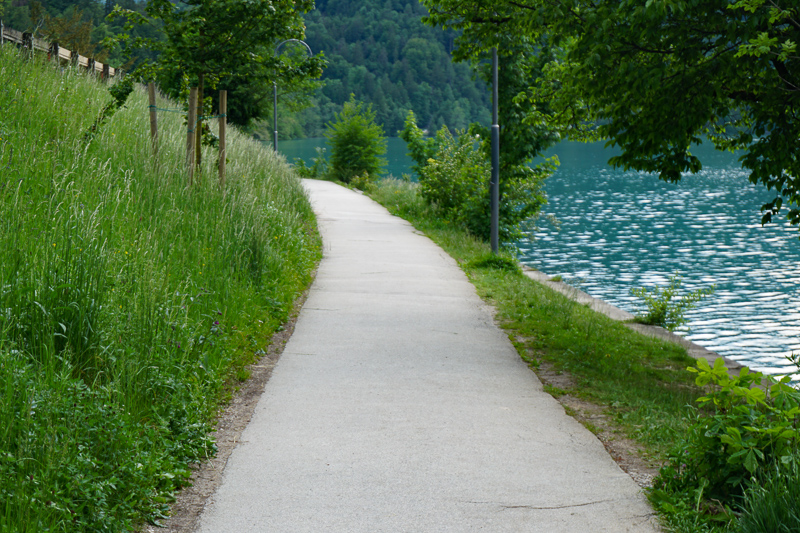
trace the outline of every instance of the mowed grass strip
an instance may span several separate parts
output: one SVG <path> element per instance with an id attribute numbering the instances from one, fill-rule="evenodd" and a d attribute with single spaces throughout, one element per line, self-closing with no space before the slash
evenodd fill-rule
<path id="1" fill-rule="evenodd" d="M 228 178 L 224 191 L 217 182 L 215 149 L 205 149 L 203 166 L 195 173 L 195 185 L 188 188 L 185 164 L 186 125 L 180 113 L 159 114 L 159 158 L 152 157 L 147 98 L 142 88 L 90 138 L 84 135 L 111 98 L 103 84 L 72 69 L 23 58 L 13 46 L 0 47 L 0 253 L 0 532 L 77 531 L 127 531 L 158 519 L 165 512 L 171 493 L 187 481 L 190 465 L 215 452 L 208 425 L 244 366 L 254 360 L 270 335 L 285 322 L 294 301 L 308 285 L 321 253 L 315 220 L 305 193 L 288 165 L 268 149 L 233 130 L 228 133 Z M 176 109 L 181 105 L 161 99 L 158 107 Z"/>

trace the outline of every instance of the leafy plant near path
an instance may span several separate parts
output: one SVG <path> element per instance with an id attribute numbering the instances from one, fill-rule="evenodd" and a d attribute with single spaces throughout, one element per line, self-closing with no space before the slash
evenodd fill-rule
<path id="1" fill-rule="evenodd" d="M 375 123 L 375 114 L 370 105 L 365 105 L 356 101 L 352 95 L 350 100 L 344 104 L 343 110 L 335 116 L 335 120 L 327 125 L 326 137 L 331 148 L 328 172 L 329 177 L 347 184 L 354 180 L 359 181 L 362 189 L 368 181 L 375 180 L 385 166 L 386 140 L 381 126 Z"/>
<path id="2" fill-rule="evenodd" d="M 729 375 L 722 359 L 717 359 L 713 367 L 704 359 L 688 369 L 696 375 L 696 385 L 709 388 L 709 393 L 699 398 L 692 426 L 670 455 L 669 461 L 659 475 L 650 498 L 656 506 L 669 515 L 685 513 L 690 510 L 701 514 L 706 519 L 730 522 L 749 486 L 754 490 L 769 473 L 788 474 L 796 468 L 800 443 L 798 424 L 800 413 L 800 391 L 790 385 L 789 376 L 778 379 L 744 369 L 735 378 Z"/>
<path id="3" fill-rule="evenodd" d="M 647 308 L 647 313 L 636 317 L 636 321 L 644 324 L 662 326 L 670 331 L 674 331 L 686 323 L 685 313 L 695 307 L 697 302 L 714 293 L 715 287 L 700 289 L 690 292 L 679 297 L 677 295 L 682 283 L 682 277 L 677 274 L 670 276 L 668 288 L 662 289 L 657 286 L 651 289 L 641 288 L 632 288 L 630 292 L 635 296 L 642 298 Z"/>

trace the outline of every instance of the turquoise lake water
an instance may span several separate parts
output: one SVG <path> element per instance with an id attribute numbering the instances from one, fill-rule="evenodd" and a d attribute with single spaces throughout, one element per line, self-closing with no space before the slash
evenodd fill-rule
<path id="1" fill-rule="evenodd" d="M 667 286 L 670 274 L 679 273 L 687 290 L 716 284 L 716 292 L 688 313 L 689 325 L 681 333 L 701 345 L 769 374 L 795 372 L 785 357 L 800 350 L 800 242 L 797 229 L 782 221 L 761 227 L 759 207 L 772 196 L 762 187 L 750 184 L 733 154 L 721 153 L 703 145 L 695 150 L 705 167 L 698 175 L 686 175 L 678 185 L 662 182 L 653 176 L 609 168 L 607 161 L 613 153 L 601 144 L 562 143 L 550 152 L 562 161 L 559 170 L 547 181 L 548 204 L 542 212 L 558 220 L 557 226 L 544 216 L 526 230 L 529 236 L 518 243 L 522 262 L 553 276 L 561 275 L 565 281 L 598 298 L 632 312 L 641 311 L 629 289 L 637 287 Z M 283 141 L 279 146 L 290 161 L 296 156 L 309 160 L 324 140 Z M 389 151 L 391 172 L 398 176 L 411 171 L 403 140 L 390 138 Z"/>
<path id="2" fill-rule="evenodd" d="M 278 146 L 281 153 L 286 157 L 289 162 L 293 162 L 297 158 L 302 159 L 307 165 L 311 165 L 311 159 L 317 157 L 316 150 L 318 147 L 327 149 L 326 138 L 311 138 L 309 139 L 279 141 Z M 411 167 L 413 161 L 406 155 L 407 149 L 406 144 L 401 138 L 387 138 L 387 152 L 386 157 L 388 164 L 385 172 L 399 178 L 404 174 L 412 174 Z"/>

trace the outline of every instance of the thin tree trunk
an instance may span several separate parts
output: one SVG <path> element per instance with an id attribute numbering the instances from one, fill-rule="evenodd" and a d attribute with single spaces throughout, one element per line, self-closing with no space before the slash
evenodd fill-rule
<path id="1" fill-rule="evenodd" d="M 197 106 L 197 88 L 193 87 L 190 89 L 190 93 L 188 111 L 187 138 L 187 154 L 186 161 L 187 165 L 189 186 L 193 186 L 194 162 L 195 137 L 197 124 L 196 116 Z"/>
<path id="2" fill-rule="evenodd" d="M 148 85 L 149 108 L 150 112 L 151 143 L 154 157 L 158 155 L 158 140 L 157 117 L 156 103 L 155 86 L 154 82 L 150 81 Z"/>

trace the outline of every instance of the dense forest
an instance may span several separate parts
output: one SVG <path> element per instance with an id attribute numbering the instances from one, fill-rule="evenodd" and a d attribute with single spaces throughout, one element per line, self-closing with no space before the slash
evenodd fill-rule
<path id="1" fill-rule="evenodd" d="M 143 13 L 146 5 L 144 0 L 107 0 L 103 1 L 91 0 L 0 0 L 0 18 L 6 26 L 21 31 L 32 31 L 38 37 L 57 42 L 63 47 L 78 52 L 82 55 L 109 63 L 116 67 L 125 66 L 119 50 L 106 50 L 101 45 L 101 41 L 124 31 L 122 19 L 111 23 L 106 18 L 117 4 L 124 8 Z M 151 26 L 136 27 L 132 32 L 133 36 L 154 38 L 158 36 L 158 28 Z"/>
<path id="2" fill-rule="evenodd" d="M 315 52 L 322 51 L 329 62 L 323 77 L 325 84 L 318 94 L 316 104 L 295 116 L 295 124 L 286 124 L 295 136 L 317 136 L 352 93 L 358 100 L 372 104 L 379 123 L 383 124 L 387 135 L 395 135 L 401 129 L 408 110 L 413 110 L 421 128 L 433 131 L 445 124 L 452 128 L 464 128 L 473 121 L 489 122 L 489 94 L 482 81 L 476 79 L 468 64 L 452 63 L 450 54 L 456 34 L 424 25 L 421 19 L 428 11 L 415 0 L 318 0 L 316 9 L 306 18 L 306 40 Z"/>
<path id="3" fill-rule="evenodd" d="M 434 131 L 446 124 L 452 129 L 465 128 L 470 122 L 489 122 L 489 95 L 483 82 L 476 79 L 470 66 L 464 63 L 452 63 L 450 53 L 457 34 L 426 26 L 421 19 L 428 11 L 416 0 L 318 0 L 315 10 L 306 16 L 306 41 L 315 53 L 322 52 L 329 63 L 322 77 L 324 83 L 305 110 L 294 112 L 279 107 L 279 130 L 282 139 L 319 136 L 352 93 L 358 101 L 372 104 L 378 121 L 390 137 L 398 133 L 409 110 L 413 110 L 421 128 Z M 140 0 L 0 0 L 0 17 L 6 25 L 21 31 L 36 31 L 40 37 L 58 41 L 61 45 L 117 66 L 124 66 L 118 50 L 103 50 L 100 45 L 103 39 L 123 31 L 121 19 L 110 23 L 105 17 L 117 5 L 140 12 L 144 12 L 145 2 Z M 271 97 L 262 102 L 266 119 L 249 124 L 251 133 L 266 140 L 272 137 Z M 134 29 L 139 35 L 149 37 L 157 35 L 157 28 L 144 26 Z"/>

